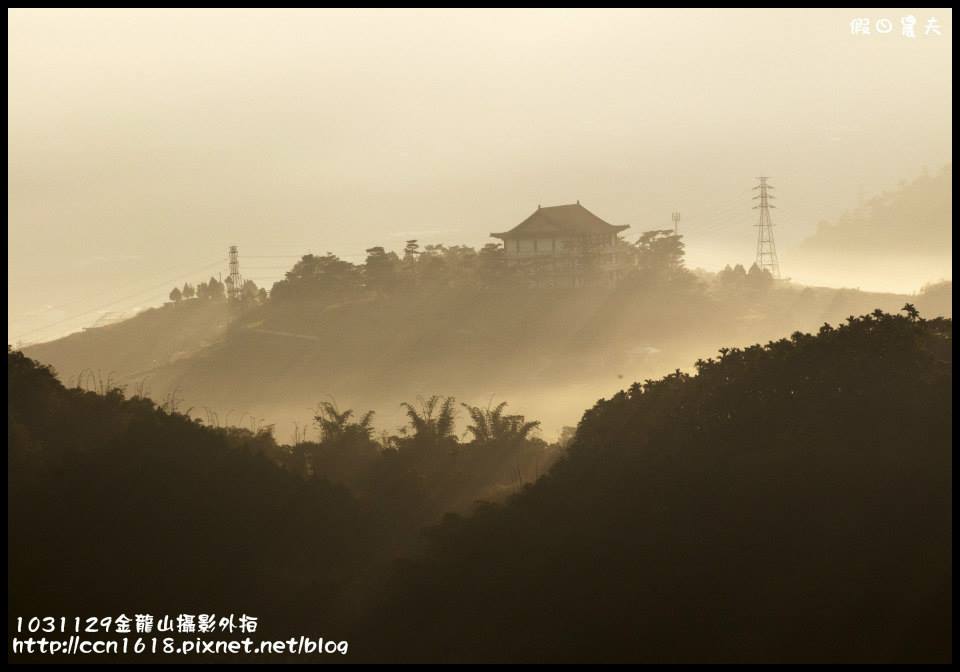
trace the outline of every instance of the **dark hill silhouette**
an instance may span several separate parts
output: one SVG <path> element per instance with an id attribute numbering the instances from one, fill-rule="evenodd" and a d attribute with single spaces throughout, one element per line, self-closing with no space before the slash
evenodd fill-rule
<path id="1" fill-rule="evenodd" d="M 317 409 L 321 440 L 278 446 L 269 427 L 258 429 L 208 426 L 177 408 L 174 397 L 161 407 L 139 394 L 127 399 L 121 389 L 100 378 L 92 390 L 64 387 L 49 368 L 8 349 L 9 583 L 9 620 L 44 613 L 67 617 L 130 613 L 245 613 L 264 617 L 264 634 L 278 638 L 313 630 L 343 637 L 394 557 L 418 548 L 420 530 L 450 510 L 470 511 L 476 499 L 502 499 L 549 468 L 561 450 L 534 436 L 539 423 L 507 410 L 507 402 L 476 408 L 439 395 L 405 404 L 410 424 L 399 435 L 375 437 L 370 422 L 373 412 L 358 414 L 327 401 Z M 470 442 L 453 434 L 454 421 L 460 405 L 470 418 Z"/>
<path id="2" fill-rule="evenodd" d="M 119 390 L 86 391 L 64 388 L 50 370 L 15 352 L 8 354 L 8 453 L 9 615 L 100 616 L 139 613 L 242 613 L 270 615 L 264 621 L 267 631 L 287 635 L 317 610 L 331 609 L 369 550 L 370 520 L 346 490 L 317 479 L 303 480 L 274 465 L 272 437 L 244 430 L 205 428 L 183 415 L 163 410 L 144 398 L 124 399 Z"/>
<path id="3" fill-rule="evenodd" d="M 206 427 L 175 410 L 106 386 L 97 391 L 64 388 L 50 370 L 16 352 L 8 352 L 9 616 L 44 613 L 72 616 L 152 612 L 257 614 L 265 637 L 315 632 L 351 640 L 351 660 L 460 661 L 945 661 L 951 659 L 951 478 L 952 322 L 944 319 L 924 321 L 910 305 L 905 315 L 873 314 L 761 346 L 721 351 L 720 359 L 697 362 L 697 375 L 679 373 L 631 387 L 585 412 L 566 458 L 505 505 L 484 504 L 468 517 L 449 515 L 427 534 L 428 547 L 387 573 L 383 559 L 413 549 L 414 520 L 476 476 L 537 445 L 527 438 L 536 424 L 497 406 L 467 406 L 474 441 L 462 444 L 451 434 L 452 400 L 437 398 L 407 408 L 412 428 L 358 476 L 366 452 L 337 457 L 351 446 L 370 446 L 369 416 L 325 407 L 324 443 L 297 446 L 312 455 L 314 468 L 362 482 L 360 499 L 334 484 L 280 467 L 291 455 L 266 432 Z"/>
<path id="4" fill-rule="evenodd" d="M 949 661 L 951 657 L 951 434 L 952 322 L 876 312 L 839 326 L 743 349 L 722 350 L 718 360 L 699 361 L 696 375 L 677 374 L 638 385 L 598 404 L 584 415 L 567 459 L 506 506 L 488 506 L 469 518 L 451 516 L 431 532 L 433 545 L 425 558 L 403 564 L 368 634 L 380 641 L 380 658 L 435 661 Z"/>

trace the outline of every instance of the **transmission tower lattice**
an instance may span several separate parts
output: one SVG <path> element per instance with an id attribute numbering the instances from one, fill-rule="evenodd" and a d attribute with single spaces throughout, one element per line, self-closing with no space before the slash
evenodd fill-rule
<path id="1" fill-rule="evenodd" d="M 758 178 L 759 184 L 752 189 L 759 190 L 759 194 L 753 197 L 753 201 L 759 199 L 759 204 L 752 208 L 760 210 L 760 216 L 759 223 L 755 225 L 758 229 L 756 259 L 755 263 L 762 270 L 768 270 L 774 278 L 780 279 L 780 272 L 773 232 L 773 225 L 769 210 L 776 207 L 768 203 L 775 198 L 767 192 L 775 188 L 767 183 L 768 177 L 762 176 Z"/>
<path id="2" fill-rule="evenodd" d="M 680 211 L 674 211 L 671 215 L 674 226 L 674 234 L 677 235 L 678 233 L 678 227 L 680 219 Z"/>
<path id="3" fill-rule="evenodd" d="M 231 300 L 239 300 L 242 295 L 242 280 L 239 269 L 238 247 L 234 245 L 229 247 L 229 265 L 228 290 L 228 298 Z"/>

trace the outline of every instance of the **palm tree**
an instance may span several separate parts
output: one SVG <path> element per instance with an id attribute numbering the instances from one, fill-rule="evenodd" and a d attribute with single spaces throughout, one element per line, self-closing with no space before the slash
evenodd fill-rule
<path id="1" fill-rule="evenodd" d="M 423 448 L 435 448 L 444 443 L 455 441 L 454 432 L 456 417 L 454 397 L 442 397 L 438 395 L 434 395 L 429 398 L 418 397 L 419 408 L 415 407 L 411 403 L 404 402 L 400 405 L 406 410 L 409 421 L 409 430 L 404 429 L 409 435 L 410 443 Z"/>
<path id="2" fill-rule="evenodd" d="M 523 415 L 505 415 L 504 410 L 508 403 L 504 401 L 494 407 L 483 408 L 466 404 L 462 404 L 472 419 L 474 424 L 468 426 L 467 431 L 473 434 L 474 443 L 479 445 L 492 444 L 514 444 L 521 443 L 527 440 L 532 432 L 540 426 L 540 421 L 526 421 Z"/>
<path id="3" fill-rule="evenodd" d="M 917 321 L 920 313 L 914 305 L 910 303 L 906 303 L 900 311 L 906 313 L 909 320 L 913 321 Z"/>
<path id="4" fill-rule="evenodd" d="M 378 444 L 373 440 L 374 429 L 372 425 L 373 411 L 367 412 L 357 420 L 353 420 L 355 414 L 351 408 L 341 412 L 334 401 L 319 402 L 314 420 L 320 431 L 320 443 L 306 443 L 301 445 L 306 461 L 306 475 L 321 475 L 330 481 L 356 486 L 362 481 L 362 475 L 380 451 Z"/>
<path id="5" fill-rule="evenodd" d="M 315 417 L 315 422 L 321 432 L 321 440 L 326 443 L 335 443 L 352 436 L 369 439 L 373 434 L 372 419 L 375 411 L 369 411 L 362 416 L 359 421 L 355 422 L 350 421 L 354 414 L 352 408 L 340 412 L 335 402 L 325 401 L 319 403 Z"/>

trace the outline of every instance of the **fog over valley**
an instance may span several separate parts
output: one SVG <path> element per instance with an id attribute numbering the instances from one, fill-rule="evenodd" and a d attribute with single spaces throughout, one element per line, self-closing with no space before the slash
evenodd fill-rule
<path id="1" fill-rule="evenodd" d="M 264 663 L 914 663 L 952 660 L 952 10 L 948 9 L 247 9 L 8 9 L 8 662 Z M 100 631 L 79 628 L 92 615 Z"/>

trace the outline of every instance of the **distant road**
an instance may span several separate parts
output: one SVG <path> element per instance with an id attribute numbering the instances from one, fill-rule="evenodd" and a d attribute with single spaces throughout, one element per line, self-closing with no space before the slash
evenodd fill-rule
<path id="1" fill-rule="evenodd" d="M 320 341 L 321 339 L 315 336 L 272 330 L 257 328 L 251 328 L 250 331 L 271 335 L 282 336 L 314 341 Z"/>

